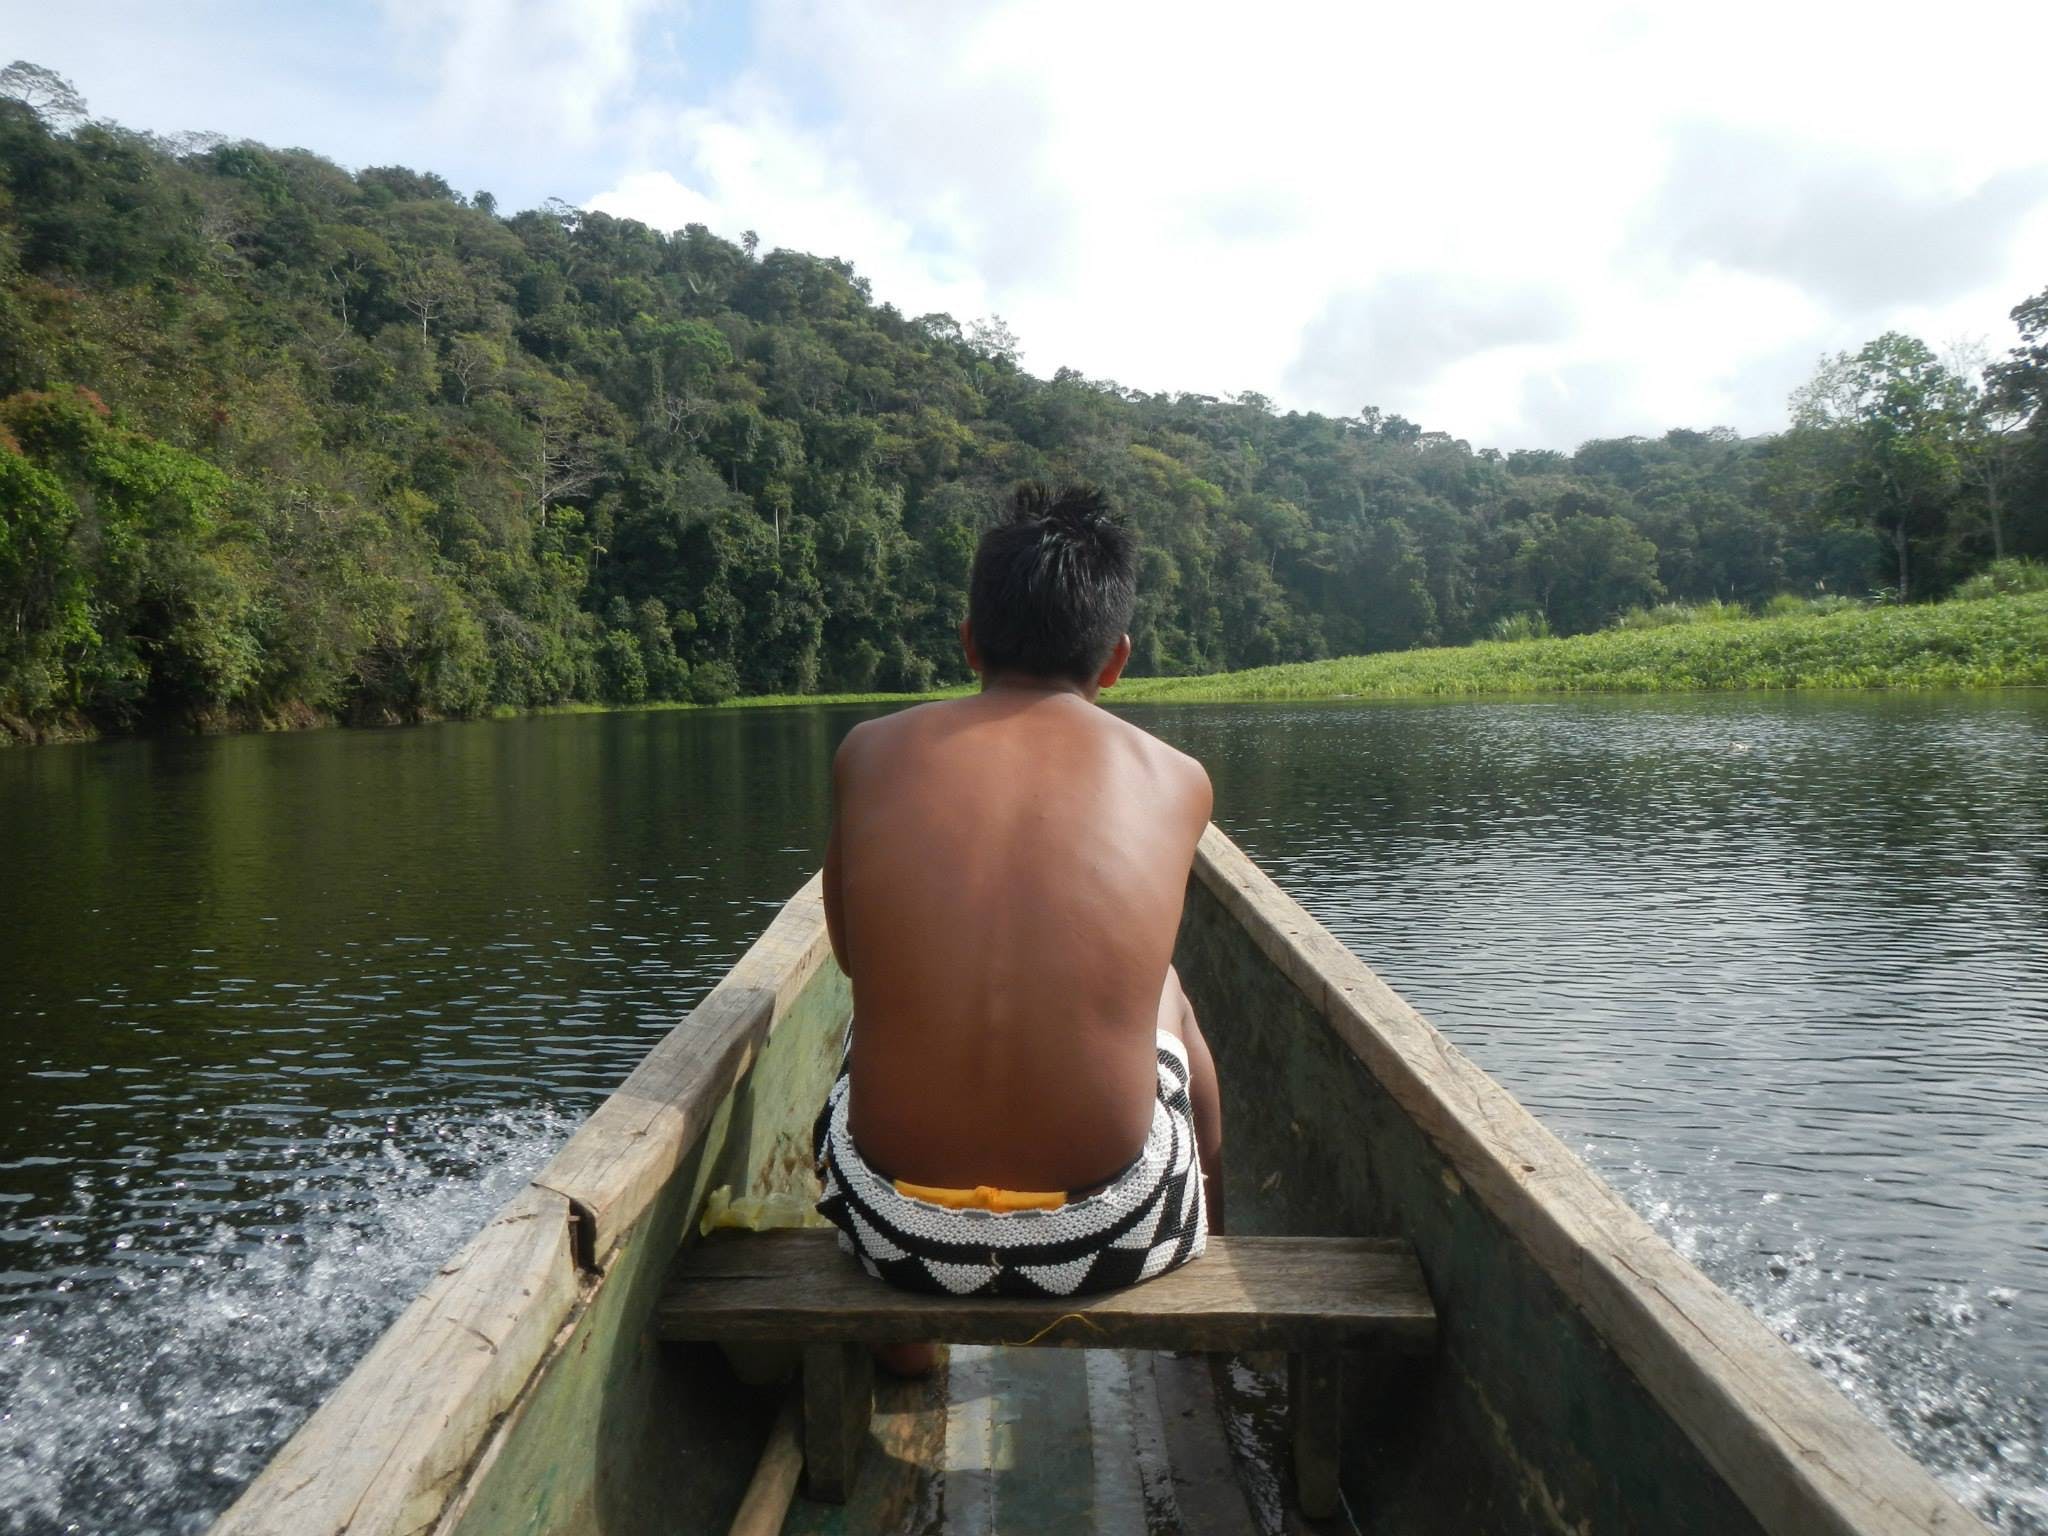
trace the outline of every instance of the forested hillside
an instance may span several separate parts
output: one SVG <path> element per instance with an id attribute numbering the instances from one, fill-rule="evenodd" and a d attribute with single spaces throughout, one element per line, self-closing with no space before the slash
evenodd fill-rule
<path id="1" fill-rule="evenodd" d="M 510 214 L 412 169 L 344 170 L 314 154 L 243 143 L 167 142 L 90 120 L 61 80 L 17 64 L 0 103 L 0 720 L 16 732 L 457 715 L 570 700 L 721 699 L 735 693 L 922 688 L 963 677 L 954 636 L 975 536 L 1004 491 L 1022 477 L 1087 477 L 1107 487 L 1139 528 L 1145 549 L 1133 674 L 1176 674 L 1467 640 L 1528 615 L 1573 634 L 1659 598 L 1759 600 L 1784 591 L 1935 596 L 1997 554 L 2048 554 L 2048 291 L 2015 311 L 2027 342 L 1979 385 L 1895 334 L 1822 366 L 1780 437 L 1689 430 L 1504 456 L 1369 408 L 1350 418 L 1275 412 L 1264 399 L 1138 393 L 1063 371 L 1046 381 L 1021 372 L 1004 326 L 897 312 L 844 262 L 554 206 Z"/>

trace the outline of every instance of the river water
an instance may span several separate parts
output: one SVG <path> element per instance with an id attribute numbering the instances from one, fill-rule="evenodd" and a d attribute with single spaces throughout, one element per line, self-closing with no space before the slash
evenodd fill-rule
<path id="1" fill-rule="evenodd" d="M 861 711 L 803 709 L 569 717 L 394 731 L 98 744 L 0 754 L 0 1532 L 199 1532 L 424 1281 L 717 977 L 817 863 L 826 825 L 829 751 Z M 1994 694 L 1196 707 L 1127 712 L 1210 765 L 1220 823 L 1313 912 L 1521 1098 L 1687 1254 L 1744 1300 L 1999 1529 L 2040 1536 L 2048 1521 L 2048 695 Z"/>

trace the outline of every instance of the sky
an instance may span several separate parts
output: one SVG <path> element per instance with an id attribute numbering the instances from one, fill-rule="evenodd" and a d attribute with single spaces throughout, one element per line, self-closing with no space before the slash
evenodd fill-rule
<path id="1" fill-rule="evenodd" d="M 1959 357 L 2013 346 L 2012 306 L 2048 286 L 2048 135 L 2041 131 L 2039 60 L 2048 56 L 2048 7 L 2037 0 L 1954 0 L 1949 5 L 1731 0 L 1708 6 L 1472 0 L 1457 6 L 1024 0 L 337 0 L 315 5 L 272 0 L 0 0 L 0 54 L 52 67 L 78 85 L 95 115 L 159 133 L 200 130 L 311 149 L 348 166 L 405 163 L 519 209 L 553 197 L 669 229 L 700 221 L 722 235 L 846 258 L 903 312 L 1004 317 L 1036 374 L 1065 367 L 1145 391 L 1258 392 L 1281 406 L 1347 415 L 1372 405 L 1483 446 L 1571 448 L 1584 439 L 1687 427 L 1772 431 L 1821 356 L 1902 328 Z"/>

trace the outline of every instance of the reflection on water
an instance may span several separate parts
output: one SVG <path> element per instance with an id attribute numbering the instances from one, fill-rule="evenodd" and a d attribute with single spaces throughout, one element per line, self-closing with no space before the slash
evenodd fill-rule
<path id="1" fill-rule="evenodd" d="M 403 731 L 90 746 L 0 753 L 0 1042 L 9 1111 L 0 1126 L 0 1531 L 198 1531 L 418 1287 L 730 962 L 818 861 L 831 748 L 858 712 L 809 710 L 569 718 Z M 1221 822 L 1287 887 L 1610 1178 L 1655 1224 L 1817 1362 L 1977 1507 L 2012 1532 L 2048 1532 L 2048 1313 L 2040 1103 L 2048 1059 L 2048 699 L 1704 699 L 1133 711 L 1211 765 Z"/>

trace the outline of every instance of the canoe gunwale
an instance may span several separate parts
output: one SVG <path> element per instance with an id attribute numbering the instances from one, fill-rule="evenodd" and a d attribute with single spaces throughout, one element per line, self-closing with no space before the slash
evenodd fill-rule
<path id="1" fill-rule="evenodd" d="M 1751 1312 L 1684 1259 L 1552 1133 L 1273 882 L 1223 833 L 1211 825 L 1198 850 L 1194 875 L 1419 1131 L 1478 1204 L 1523 1248 L 1685 1434 L 1765 1530 L 1789 1536 L 1921 1536 L 1925 1532 L 1986 1533 L 1985 1527 Z"/>
<path id="2" fill-rule="evenodd" d="M 587 1236 L 580 1241 L 589 1268 L 603 1271 L 622 1237 L 647 1210 L 703 1134 L 710 1116 L 751 1067 L 755 1056 L 788 1006 L 831 955 L 824 920 L 821 875 L 815 875 L 787 902 L 767 929 L 689 1016 L 657 1044 L 531 1182 L 567 1198 Z"/>
<path id="3" fill-rule="evenodd" d="M 534 1178 L 446 1263 L 211 1528 L 210 1536 L 275 1536 L 284 1532 L 348 1532 L 350 1536 L 409 1536 L 446 1529 L 460 1514 L 466 1490 L 578 1323 L 604 1292 L 608 1265 L 690 1156 L 788 1008 L 830 957 L 819 876 L 813 875 L 711 992 L 661 1040 Z"/>

